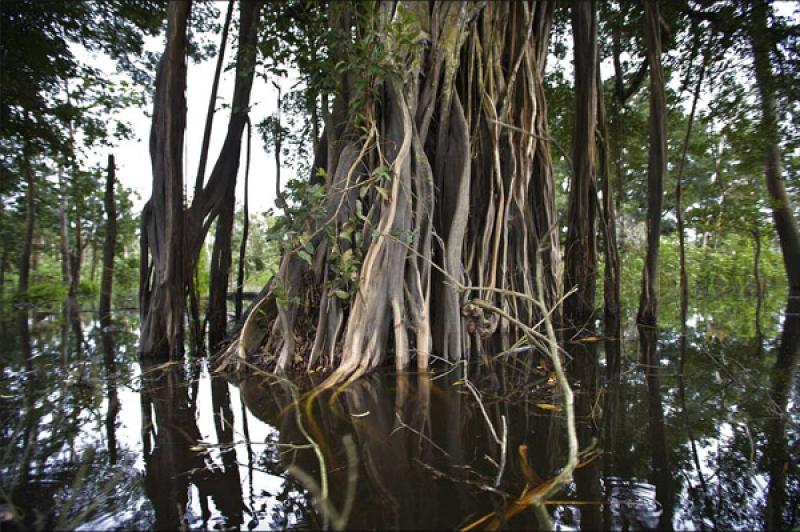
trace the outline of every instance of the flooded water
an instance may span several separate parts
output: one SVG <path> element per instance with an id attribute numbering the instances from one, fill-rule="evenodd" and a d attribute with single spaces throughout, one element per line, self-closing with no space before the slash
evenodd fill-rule
<path id="1" fill-rule="evenodd" d="M 87 312 L 80 322 L 65 323 L 60 316 L 32 316 L 29 311 L 1 325 L 0 350 L 3 362 L 0 485 L 6 527 L 99 529 L 454 528 L 494 525 L 516 528 L 537 528 L 548 524 L 536 511 L 516 501 L 558 472 L 566 458 L 565 424 L 552 374 L 531 355 L 495 357 L 490 365 L 445 366 L 428 375 L 376 373 L 339 392 L 308 396 L 286 381 L 255 373 L 238 383 L 211 374 L 206 361 L 142 366 L 138 359 L 135 315 L 116 315 L 114 328 L 103 331 Z M 768 507 L 778 510 L 782 528 L 796 528 L 800 503 L 797 383 L 781 364 L 779 339 L 735 340 L 692 330 L 682 371 L 678 336 L 663 330 L 656 353 L 657 366 L 646 377 L 639 363 L 637 336 L 630 335 L 620 383 L 593 392 L 587 378 L 576 384 L 582 459 L 573 483 L 546 505 L 548 517 L 560 529 L 635 528 L 763 528 Z"/>

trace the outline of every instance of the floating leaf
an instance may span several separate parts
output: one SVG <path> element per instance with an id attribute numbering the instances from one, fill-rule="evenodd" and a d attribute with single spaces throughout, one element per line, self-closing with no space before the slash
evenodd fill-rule
<path id="1" fill-rule="evenodd" d="M 554 411 L 560 411 L 563 409 L 559 406 L 550 404 L 542 403 L 536 403 L 535 406 L 543 410 Z"/>

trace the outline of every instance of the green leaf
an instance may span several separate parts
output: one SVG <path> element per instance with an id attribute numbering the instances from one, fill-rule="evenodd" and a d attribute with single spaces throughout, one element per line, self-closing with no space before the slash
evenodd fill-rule
<path id="1" fill-rule="evenodd" d="M 350 296 L 349 293 L 343 290 L 339 289 L 338 289 L 334 291 L 334 294 L 339 298 L 343 300 L 349 300 Z"/>

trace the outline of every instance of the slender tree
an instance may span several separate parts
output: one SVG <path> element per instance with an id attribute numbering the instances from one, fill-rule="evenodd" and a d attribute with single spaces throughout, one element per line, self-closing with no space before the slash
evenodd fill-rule
<path id="1" fill-rule="evenodd" d="M 117 236 L 117 215 L 114 191 L 116 170 L 114 156 L 108 155 L 107 176 L 104 199 L 104 205 L 106 216 L 105 238 L 103 248 L 103 267 L 101 281 L 101 287 L 99 307 L 99 313 L 102 325 L 107 328 L 111 321 L 111 302 L 114 265 L 114 259 Z"/>
<path id="2" fill-rule="evenodd" d="M 784 181 L 781 159 L 780 138 L 775 91 L 776 84 L 770 56 L 775 46 L 768 22 L 771 12 L 769 4 L 764 0 L 754 0 L 751 4 L 749 27 L 756 81 L 760 97 L 761 111 L 760 131 L 764 153 L 766 182 L 775 226 L 780 243 L 788 282 L 791 290 L 800 290 L 800 231 L 794 218 L 790 201 Z"/>

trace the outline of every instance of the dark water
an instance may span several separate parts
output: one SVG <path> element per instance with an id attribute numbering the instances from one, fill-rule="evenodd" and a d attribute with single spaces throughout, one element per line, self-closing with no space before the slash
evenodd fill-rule
<path id="1" fill-rule="evenodd" d="M 459 528 L 494 512 L 495 523 L 512 528 L 537 528 L 545 524 L 532 509 L 513 505 L 523 492 L 554 476 L 566 459 L 565 425 L 551 374 L 532 355 L 495 357 L 491 366 L 471 366 L 466 376 L 479 390 L 485 413 L 465 383 L 464 367 L 444 367 L 429 375 L 380 373 L 364 378 L 345 390 L 309 398 L 287 382 L 257 374 L 237 383 L 211 376 L 206 361 L 181 365 L 140 365 L 136 352 L 136 321 L 132 315 L 117 315 L 114 328 L 103 331 L 86 312 L 80 322 L 66 322 L 59 316 L 32 316 L 29 311 L 3 323 L 0 340 L 3 364 L 0 445 L 0 486 L 7 527 L 100 529 L 193 528 Z M 572 484 L 547 505 L 548 516 L 562 529 L 633 528 L 764 528 L 768 503 L 784 529 L 796 527 L 800 505 L 798 384 L 781 354 L 780 337 L 758 342 L 713 336 L 700 329 L 691 331 L 681 380 L 678 336 L 663 330 L 657 349 L 657 368 L 645 379 L 635 333 L 629 337 L 621 382 L 593 393 L 586 379 L 576 384 L 581 447 L 590 447 Z M 507 426 L 505 460 L 495 436 L 502 439 L 504 418 Z M 797 334 L 796 322 L 787 317 L 784 324 Z"/>

